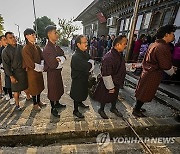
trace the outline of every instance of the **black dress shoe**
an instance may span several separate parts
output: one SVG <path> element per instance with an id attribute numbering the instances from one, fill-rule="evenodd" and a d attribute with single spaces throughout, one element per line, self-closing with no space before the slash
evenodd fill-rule
<path id="1" fill-rule="evenodd" d="M 78 106 L 84 108 L 89 108 L 89 106 L 82 103 L 79 103 Z"/>
<path id="2" fill-rule="evenodd" d="M 134 108 L 132 114 L 137 117 L 147 117 L 141 112 L 143 111 L 139 111 L 135 109 Z"/>
<path id="3" fill-rule="evenodd" d="M 56 108 L 52 108 L 51 110 L 51 114 L 56 117 L 59 118 L 60 118 L 60 114 L 59 116 L 58 112 Z"/>
<path id="4" fill-rule="evenodd" d="M 107 115 L 105 114 L 104 110 L 99 109 L 98 112 L 103 119 L 109 119 Z"/>
<path id="5" fill-rule="evenodd" d="M 84 118 L 83 114 L 78 111 L 73 111 L 73 114 L 79 118 Z"/>
<path id="6" fill-rule="evenodd" d="M 176 121 L 180 123 L 180 115 L 177 115 L 175 118 Z"/>
<path id="7" fill-rule="evenodd" d="M 115 114 L 115 115 L 119 117 L 123 117 L 123 115 L 115 108 L 111 108 L 110 111 Z"/>
<path id="8" fill-rule="evenodd" d="M 146 109 L 142 108 L 139 110 L 142 112 L 146 112 Z"/>
<path id="9" fill-rule="evenodd" d="M 55 106 L 55 108 L 66 108 L 66 105 L 63 105 L 59 103 L 56 103 Z"/>

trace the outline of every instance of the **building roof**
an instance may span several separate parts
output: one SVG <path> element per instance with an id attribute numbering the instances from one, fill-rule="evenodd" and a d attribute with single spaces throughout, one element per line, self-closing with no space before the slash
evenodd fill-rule
<path id="1" fill-rule="evenodd" d="M 89 13 L 92 12 L 89 10 L 91 10 L 96 6 L 99 1 L 100 0 L 94 0 L 89 6 L 78 15 L 79 16 L 75 18 L 74 21 L 82 21 L 83 20 L 86 15 L 87 17 L 87 11 L 89 15 L 92 16 L 94 15 Z"/>

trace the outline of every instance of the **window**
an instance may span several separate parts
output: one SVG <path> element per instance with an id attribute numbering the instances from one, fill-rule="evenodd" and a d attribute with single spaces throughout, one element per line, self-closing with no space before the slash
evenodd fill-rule
<path id="1" fill-rule="evenodd" d="M 164 25 L 168 24 L 171 16 L 171 10 L 167 10 L 167 12 L 165 14 L 163 24 Z"/>
<path id="2" fill-rule="evenodd" d="M 136 31 L 140 30 L 141 25 L 142 21 L 143 15 L 139 15 L 137 21 L 135 30 L 138 30 Z"/>
<path id="3" fill-rule="evenodd" d="M 180 6 L 179 9 L 177 13 L 176 18 L 174 22 L 174 23 L 176 26 L 180 26 L 180 19 L 179 21 L 180 17 Z"/>
<path id="4" fill-rule="evenodd" d="M 142 27 L 143 29 L 147 29 L 149 26 L 150 21 L 152 13 L 150 12 L 151 13 L 147 13 L 145 16 L 144 22 Z"/>
<path id="5" fill-rule="evenodd" d="M 125 20 L 121 20 L 120 31 L 120 32 L 123 31 L 124 21 Z"/>
<path id="6" fill-rule="evenodd" d="M 153 16 L 151 25 L 151 29 L 158 29 L 158 28 L 160 24 L 161 17 L 162 13 L 160 12 L 156 12 Z"/>
<path id="7" fill-rule="evenodd" d="M 130 18 L 127 18 L 126 21 L 125 26 L 125 30 L 128 30 L 130 21 Z"/>

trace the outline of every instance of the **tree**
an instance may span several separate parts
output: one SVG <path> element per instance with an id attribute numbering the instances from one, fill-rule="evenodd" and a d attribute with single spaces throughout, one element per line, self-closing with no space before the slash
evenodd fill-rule
<path id="1" fill-rule="evenodd" d="M 2 35 L 4 30 L 3 23 L 4 25 L 4 20 L 2 16 L 1 15 L 0 13 L 0 35 Z"/>
<path id="2" fill-rule="evenodd" d="M 34 27 L 33 25 L 34 29 L 36 29 L 35 23 L 37 23 L 37 29 L 38 37 L 40 37 L 42 39 L 46 37 L 45 32 L 45 28 L 49 25 L 54 25 L 56 24 L 52 21 L 51 20 L 51 19 L 46 16 L 42 16 L 44 17 L 39 18 L 38 17 L 34 23 Z"/>
<path id="3" fill-rule="evenodd" d="M 67 40 L 73 36 L 73 33 L 77 31 L 78 30 L 80 30 L 80 27 L 73 24 L 74 22 L 72 17 L 70 20 L 62 19 L 58 18 L 58 22 L 59 28 L 58 30 L 60 34 L 60 36 L 62 39 L 66 39 Z"/>

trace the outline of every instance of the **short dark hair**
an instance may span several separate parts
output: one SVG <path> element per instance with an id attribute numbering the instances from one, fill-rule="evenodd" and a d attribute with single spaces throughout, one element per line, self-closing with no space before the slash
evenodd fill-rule
<path id="1" fill-rule="evenodd" d="M 24 31 L 24 35 L 26 43 L 29 41 L 27 39 L 26 36 L 27 35 L 35 34 L 35 30 L 31 29 L 32 28 L 28 28 Z"/>
<path id="2" fill-rule="evenodd" d="M 120 43 L 121 42 L 123 38 L 127 38 L 126 35 L 119 35 L 121 36 L 117 36 L 114 40 L 113 43 L 113 47 L 115 47 L 117 43 Z"/>
<path id="3" fill-rule="evenodd" d="M 157 31 L 155 35 L 157 39 L 162 39 L 166 34 L 170 34 L 171 32 L 175 32 L 177 27 L 174 25 L 164 25 L 166 26 L 161 26 Z"/>
<path id="4" fill-rule="evenodd" d="M 4 36 L 5 38 L 5 35 L 1 35 L 0 38 L 0 42 Z"/>
<path id="5" fill-rule="evenodd" d="M 6 39 L 7 37 L 7 35 L 10 34 L 11 35 L 15 33 L 8 31 L 10 32 L 6 32 L 5 35 Z"/>
<path id="6" fill-rule="evenodd" d="M 56 26 L 54 25 L 48 25 L 45 29 L 45 33 L 47 40 L 48 38 L 48 32 L 55 30 L 56 30 Z"/>
<path id="7" fill-rule="evenodd" d="M 141 39 L 147 36 L 145 34 L 141 34 L 139 38 L 140 39 Z"/>
<path id="8" fill-rule="evenodd" d="M 133 34 L 133 37 L 137 37 L 137 34 Z"/>
<path id="9" fill-rule="evenodd" d="M 75 44 L 77 48 L 77 43 L 81 43 L 81 38 L 85 37 L 87 37 L 83 35 L 79 35 L 76 37 Z"/>

